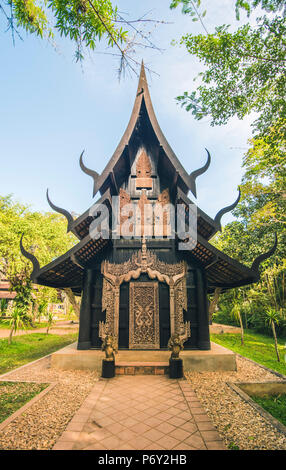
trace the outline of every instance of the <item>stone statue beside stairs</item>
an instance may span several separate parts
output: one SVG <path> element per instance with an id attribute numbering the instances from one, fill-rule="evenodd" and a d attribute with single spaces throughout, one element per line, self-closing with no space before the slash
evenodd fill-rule
<path id="1" fill-rule="evenodd" d="M 172 351 L 171 354 L 171 359 L 174 360 L 178 360 L 179 358 L 180 351 L 183 349 L 183 341 L 180 336 L 179 334 L 175 334 L 173 335 L 172 335 L 168 342 L 168 349 Z"/>
<path id="2" fill-rule="evenodd" d="M 117 352 L 116 340 L 115 339 L 113 335 L 107 334 L 104 338 L 102 344 L 102 349 L 105 353 L 106 357 L 105 358 L 106 361 L 115 361 L 115 355 Z"/>

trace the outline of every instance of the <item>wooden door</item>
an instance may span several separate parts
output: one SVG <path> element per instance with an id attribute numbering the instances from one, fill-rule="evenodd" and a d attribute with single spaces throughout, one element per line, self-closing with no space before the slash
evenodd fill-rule
<path id="1" fill-rule="evenodd" d="M 159 313 L 158 282 L 149 281 L 145 282 L 136 282 L 130 282 L 129 309 L 129 349 L 160 349 Z"/>

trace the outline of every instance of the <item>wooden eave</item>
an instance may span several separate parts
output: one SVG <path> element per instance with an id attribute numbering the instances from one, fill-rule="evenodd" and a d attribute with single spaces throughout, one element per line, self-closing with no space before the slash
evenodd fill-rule
<path id="1" fill-rule="evenodd" d="M 80 293 L 82 287 L 82 283 L 84 267 L 109 244 L 109 240 L 100 238 L 97 240 L 92 239 L 89 234 L 76 245 L 64 254 L 50 263 L 41 268 L 36 272 L 34 274 L 32 280 L 38 284 L 50 287 L 59 288 L 64 288 L 68 287 L 72 288 L 75 292 Z"/>
<path id="2" fill-rule="evenodd" d="M 80 293 L 81 289 L 83 272 L 84 268 L 100 253 L 112 243 L 112 240 L 100 239 L 94 240 L 88 235 L 82 240 L 66 253 L 37 271 L 33 277 L 33 281 L 39 284 L 51 287 L 60 288 L 71 287 L 75 292 Z M 194 260 L 200 264 L 205 270 L 208 282 L 210 292 L 216 287 L 221 287 L 226 289 L 249 284 L 257 281 L 259 277 L 258 273 L 226 255 L 206 241 L 203 237 L 198 234 L 197 239 L 197 244 L 193 250 L 187 250 L 183 251 L 185 259 Z M 169 240 L 164 241 L 169 242 Z"/>
<path id="3" fill-rule="evenodd" d="M 216 248 L 207 241 L 201 235 L 197 234 L 197 241 L 196 246 L 193 250 L 185 251 L 187 257 L 193 258 L 200 263 L 200 264 L 205 270 L 208 282 L 208 287 L 210 291 L 213 291 L 215 287 L 220 287 L 225 289 L 237 287 L 250 284 L 259 280 L 259 273 L 235 260 Z"/>

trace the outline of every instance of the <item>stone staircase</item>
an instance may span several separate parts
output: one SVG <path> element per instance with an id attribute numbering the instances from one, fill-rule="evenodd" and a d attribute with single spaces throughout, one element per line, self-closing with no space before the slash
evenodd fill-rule
<path id="1" fill-rule="evenodd" d="M 115 364 L 115 374 L 118 375 L 164 375 L 168 374 L 169 366 L 168 362 L 120 362 Z"/>

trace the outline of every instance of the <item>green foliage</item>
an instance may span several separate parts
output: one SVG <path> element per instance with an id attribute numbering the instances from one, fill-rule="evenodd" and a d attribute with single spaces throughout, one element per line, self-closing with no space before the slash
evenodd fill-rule
<path id="1" fill-rule="evenodd" d="M 262 396 L 251 396 L 251 398 L 268 412 L 274 417 L 280 421 L 280 422 L 286 426 L 286 394 L 282 395 L 266 396 L 260 397 Z"/>
<path id="2" fill-rule="evenodd" d="M 202 21 L 202 18 L 204 18 L 206 14 L 206 10 L 201 11 L 201 0 L 173 0 L 170 5 L 171 10 L 172 9 L 177 8 L 181 3 L 182 7 L 182 13 L 190 16 L 193 22 L 199 21 L 200 20 L 204 28 L 204 25 Z"/>
<path id="3" fill-rule="evenodd" d="M 20 329 L 26 329 L 27 319 L 25 315 L 22 310 L 18 307 L 16 306 L 12 311 L 10 321 L 9 319 L 10 335 L 8 340 L 8 344 L 11 344 L 12 338 L 13 333 L 15 333 Z"/>
<path id="4" fill-rule="evenodd" d="M 283 230 L 286 220 L 286 199 L 285 195 L 286 179 L 286 154 L 285 150 L 286 118 L 281 118 L 265 133 L 263 137 L 259 135 L 253 138 L 250 142 L 251 146 L 245 155 L 243 161 L 243 166 L 245 170 L 241 186 L 242 196 L 239 206 L 235 213 L 245 219 L 250 227 L 265 227 L 280 232 L 282 236 L 285 231 Z"/>
<path id="5" fill-rule="evenodd" d="M 119 74 L 127 65 L 134 73 L 139 63 L 133 55 L 139 47 L 158 49 L 149 38 L 150 32 L 145 30 L 145 26 L 151 23 L 165 23 L 162 21 L 158 21 L 144 17 L 133 20 L 127 14 L 119 12 L 111 0 L 0 0 L 0 11 L 7 20 L 7 30 L 11 31 L 14 45 L 16 35 L 22 40 L 21 30 L 48 40 L 54 44 L 58 35 L 68 39 L 75 45 L 75 59 L 80 62 L 84 57 L 86 51 L 93 51 L 102 41 L 107 48 L 115 48 L 117 53 L 111 53 L 120 57 Z"/>
<path id="6" fill-rule="evenodd" d="M 12 273 L 14 268 L 18 273 L 26 266 L 27 261 L 21 254 L 19 244 L 22 233 L 24 234 L 23 243 L 27 251 L 33 252 L 41 264 L 46 264 L 62 254 L 69 249 L 75 244 L 76 238 L 71 234 L 66 234 L 66 221 L 64 217 L 60 215 L 52 213 L 48 213 L 32 212 L 29 207 L 18 203 L 10 196 L 0 196 L 0 257 L 1 263 L 0 268 L 3 274 Z M 30 271 L 31 267 L 29 262 Z"/>
<path id="7" fill-rule="evenodd" d="M 92 50 L 96 48 L 96 43 L 106 36 L 108 46 L 112 47 L 116 44 L 126 42 L 127 36 L 127 32 L 121 27 L 115 26 L 115 22 L 117 11 L 113 6 L 110 0 L 53 0 L 48 3 L 48 6 L 52 11 L 56 19 L 56 23 L 55 28 L 59 31 L 61 35 L 67 37 L 77 44 L 76 55 L 77 60 L 83 59 L 83 48 L 84 46 Z"/>
<path id="8" fill-rule="evenodd" d="M 48 384 L 35 383 L 17 382 L 6 382 L 2 381 L 4 382 L 0 382 L 0 423 L 6 419 L 48 386 Z"/>
<path id="9" fill-rule="evenodd" d="M 31 304 L 32 298 L 32 285 L 29 279 L 32 268 L 31 264 L 27 259 L 23 257 L 20 251 L 20 243 L 21 234 L 24 234 L 23 244 L 28 251 L 34 253 L 41 264 L 46 264 L 62 254 L 72 247 L 75 243 L 75 239 L 74 235 L 66 233 L 66 222 L 64 217 L 57 214 L 34 212 L 30 211 L 28 207 L 13 200 L 11 195 L 7 196 L 0 196 L 0 272 L 2 276 L 10 281 L 11 290 L 16 292 L 15 304 L 21 309 L 23 314 L 27 314 Z M 49 301 L 55 296 L 56 290 L 53 294 L 51 289 L 41 288 L 36 293 L 36 301 Z"/>
<path id="10" fill-rule="evenodd" d="M 8 21 L 8 25 L 14 33 L 16 27 L 21 28 L 30 33 L 35 34 L 40 37 L 54 38 L 56 31 L 68 38 L 76 44 L 76 55 L 77 59 L 82 58 L 82 48 L 87 47 L 93 50 L 98 42 L 105 36 L 109 47 L 126 41 L 126 33 L 121 26 L 115 25 L 117 14 L 117 8 L 113 6 L 111 0 L 53 0 L 41 2 L 36 0 L 7 0 L 0 3 L 1 8 Z"/>
<path id="11" fill-rule="evenodd" d="M 272 322 L 278 324 L 279 324 L 279 313 L 274 309 L 270 307 L 269 308 L 265 310 L 265 321 L 270 327 L 272 323 Z"/>
<path id="12" fill-rule="evenodd" d="M 6 310 L 8 306 L 8 300 L 6 299 L 0 299 L 0 315 L 3 316 L 6 314 Z"/>
<path id="13" fill-rule="evenodd" d="M 46 332 L 48 335 L 49 331 L 49 330 L 54 323 L 55 323 L 54 319 L 54 315 L 52 310 L 49 310 L 48 315 L 47 328 Z"/>
<path id="14" fill-rule="evenodd" d="M 259 5 L 269 14 L 257 19 L 257 26 L 252 26 L 248 22 L 232 33 L 229 29 L 229 25 L 216 26 L 214 34 L 208 33 L 203 25 L 207 35 L 194 35 L 190 33 L 181 37 L 181 44 L 185 45 L 188 52 L 198 57 L 206 65 L 206 70 L 200 73 L 201 84 L 192 92 L 185 92 L 177 98 L 179 103 L 194 115 L 197 120 L 207 116 L 211 117 L 211 125 L 224 124 L 233 116 L 237 116 L 241 119 L 252 111 L 260 114 L 255 123 L 255 129 L 261 133 L 275 124 L 281 117 L 285 116 L 285 78 L 286 44 L 285 40 L 286 24 L 286 16 L 280 13 L 285 7 L 285 3 L 279 0 L 259 0 L 255 1 L 236 0 L 236 14 L 238 19 L 240 9 L 246 10 L 249 17 L 252 10 Z M 188 13 L 201 19 L 198 9 L 200 2 L 183 0 L 172 2 L 171 9 L 183 3 L 183 13 Z"/>
<path id="15" fill-rule="evenodd" d="M 285 115 L 285 88 L 286 83 L 285 72 L 286 50 L 285 38 L 286 28 L 286 18 L 279 18 L 269 19 L 264 16 L 255 29 L 248 24 L 239 28 L 235 33 L 231 33 L 227 25 L 217 27 L 214 34 L 198 35 L 187 34 L 181 38 L 181 44 L 184 44 L 189 53 L 197 56 L 205 65 L 208 69 L 200 74 L 201 84 L 192 93 L 186 92 L 177 98 L 179 103 L 192 113 L 197 120 L 207 116 L 211 116 L 211 125 L 227 123 L 231 117 L 236 116 L 241 119 L 253 111 L 260 114 L 255 123 L 255 130 L 262 131 L 272 126 L 281 116 Z"/>
<path id="16" fill-rule="evenodd" d="M 273 347 L 273 339 L 261 334 L 250 331 L 245 331 L 244 338 L 244 346 L 241 345 L 241 341 L 240 334 L 225 333 L 223 334 L 211 334 L 211 340 L 241 355 L 280 373 L 286 375 L 286 361 L 277 362 L 275 351 Z M 286 336 L 282 339 L 278 340 L 278 348 L 282 358 L 286 351 L 285 350 L 285 342 Z"/>

